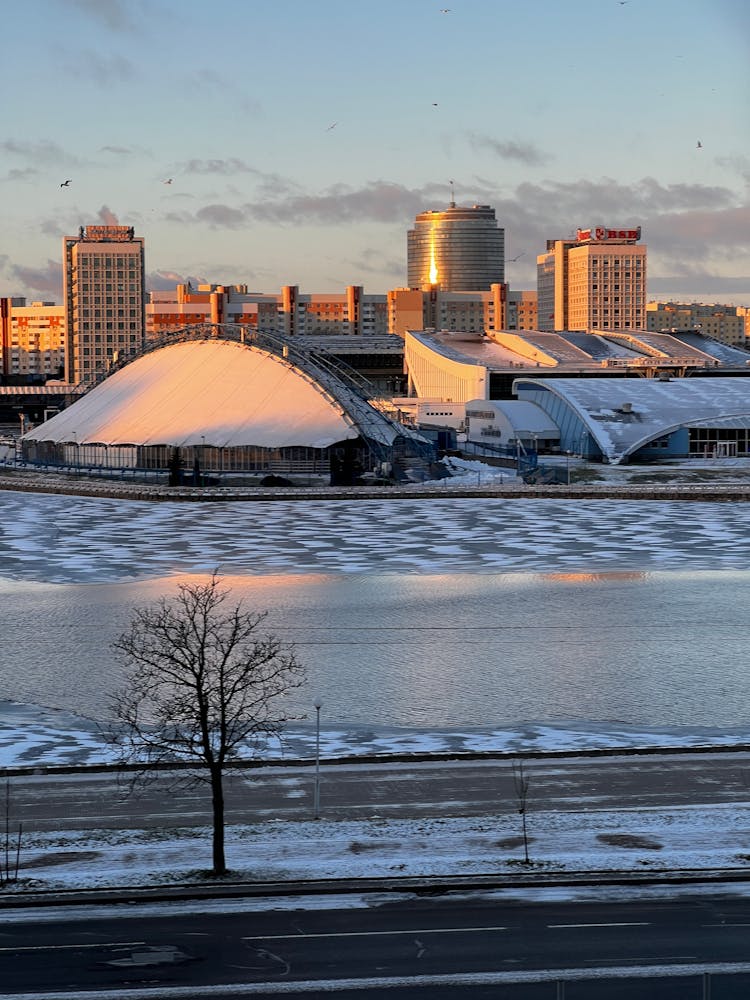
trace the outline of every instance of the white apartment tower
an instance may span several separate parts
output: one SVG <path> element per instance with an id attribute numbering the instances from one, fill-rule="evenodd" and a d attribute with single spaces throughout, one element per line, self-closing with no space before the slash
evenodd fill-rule
<path id="1" fill-rule="evenodd" d="M 66 319 L 66 381 L 71 384 L 90 382 L 114 363 L 136 353 L 143 346 L 145 334 L 145 272 L 144 239 L 135 237 L 133 227 L 98 225 L 80 228 L 78 237 L 63 237 L 64 302 Z"/>

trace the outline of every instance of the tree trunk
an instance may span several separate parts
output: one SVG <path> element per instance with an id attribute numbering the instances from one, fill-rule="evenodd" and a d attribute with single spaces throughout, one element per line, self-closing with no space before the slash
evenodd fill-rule
<path id="1" fill-rule="evenodd" d="M 213 874 L 218 876 L 226 874 L 225 848 L 224 841 L 224 802 L 222 770 L 220 766 L 212 766 L 211 772 L 212 809 L 213 817 Z"/>

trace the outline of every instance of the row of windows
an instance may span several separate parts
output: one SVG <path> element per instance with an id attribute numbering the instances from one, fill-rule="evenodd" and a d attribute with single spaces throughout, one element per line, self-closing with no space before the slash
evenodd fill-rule
<path id="1" fill-rule="evenodd" d="M 126 331 L 136 331 L 131 333 L 130 340 L 136 339 L 139 328 L 139 324 L 119 322 L 116 324 L 112 321 L 104 323 L 104 329 L 108 331 L 113 330 L 123 333 Z M 80 335 L 91 341 L 95 340 L 102 327 L 100 324 L 94 325 L 85 323 L 81 325 Z"/>

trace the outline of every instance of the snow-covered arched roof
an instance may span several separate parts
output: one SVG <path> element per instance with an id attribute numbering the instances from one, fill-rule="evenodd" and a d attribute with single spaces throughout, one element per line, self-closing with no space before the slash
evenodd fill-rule
<path id="1" fill-rule="evenodd" d="M 750 428 L 750 376 L 658 379 L 636 378 L 519 378 L 514 380 L 513 391 L 523 398 L 524 389 L 529 392 L 534 400 L 544 407 L 544 396 L 535 392 L 540 388 L 562 400 L 579 417 L 606 458 L 613 464 L 619 463 L 654 439 L 685 426 L 727 426 L 727 420 L 733 426 Z"/>
<path id="2" fill-rule="evenodd" d="M 23 440 L 83 443 L 227 447 L 252 445 L 273 448 L 300 446 L 323 448 L 341 440 L 358 438 L 360 431 L 351 417 L 329 391 L 288 361 L 250 345 L 223 339 L 200 339 L 175 343 L 147 353 L 114 372 L 75 403 L 25 435 Z"/>

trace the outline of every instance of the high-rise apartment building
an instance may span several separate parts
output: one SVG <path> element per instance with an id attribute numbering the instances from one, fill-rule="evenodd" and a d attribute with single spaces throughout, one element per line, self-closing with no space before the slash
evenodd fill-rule
<path id="1" fill-rule="evenodd" d="M 540 331 L 572 330 L 578 331 L 645 329 L 646 303 L 646 246 L 639 243 L 641 229 L 616 229 L 597 227 L 578 230 L 575 238 L 570 240 L 548 240 L 546 253 L 537 256 L 538 327 Z"/>
<path id="2" fill-rule="evenodd" d="M 437 285 L 444 292 L 489 291 L 492 285 L 504 283 L 505 254 L 504 230 L 498 226 L 494 209 L 486 205 L 459 208 L 452 200 L 448 209 L 426 211 L 416 216 L 415 225 L 407 234 L 407 281 L 410 288 L 419 289 Z"/>
<path id="3" fill-rule="evenodd" d="M 80 228 L 78 237 L 63 237 L 63 271 L 66 324 L 66 381 L 72 384 L 88 382 L 114 362 L 136 353 L 143 346 L 145 334 L 145 270 L 144 239 L 135 237 L 133 227 L 95 225 Z"/>
<path id="4" fill-rule="evenodd" d="M 20 378 L 39 377 L 43 379 L 60 377 L 64 369 L 65 315 L 63 306 L 48 302 L 33 302 L 28 306 L 24 297 L 12 298 L 0 298 L 0 373 L 3 377 Z"/>

